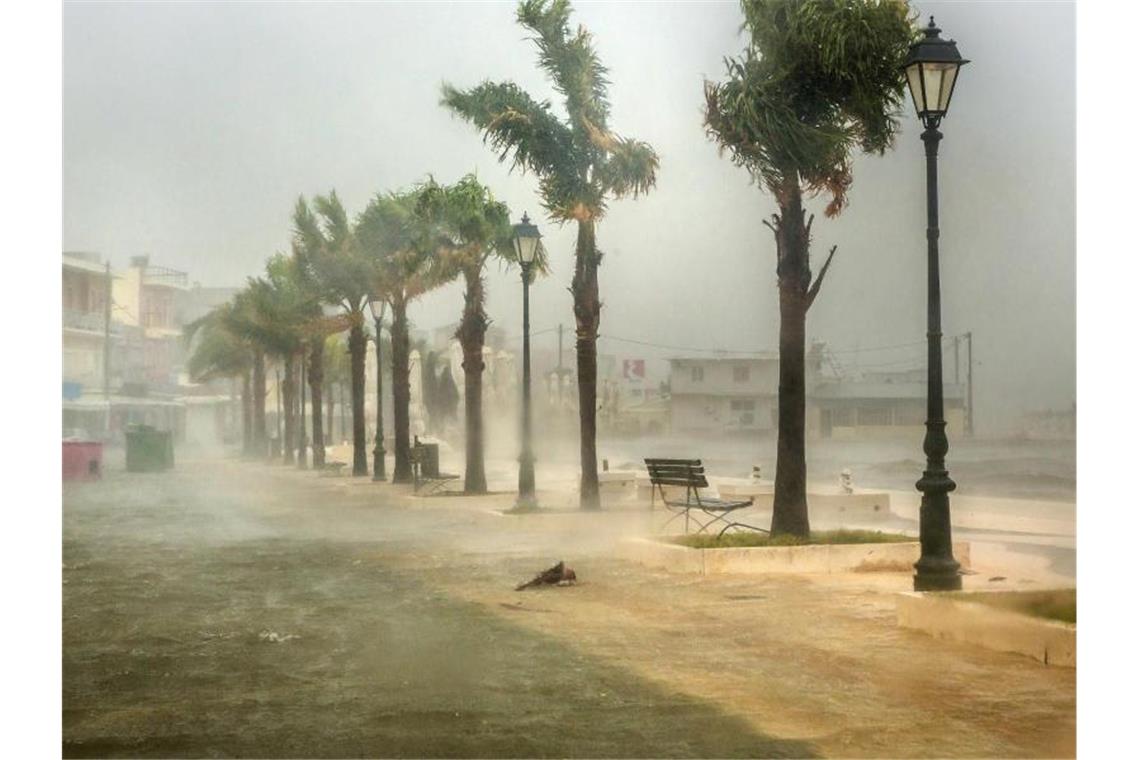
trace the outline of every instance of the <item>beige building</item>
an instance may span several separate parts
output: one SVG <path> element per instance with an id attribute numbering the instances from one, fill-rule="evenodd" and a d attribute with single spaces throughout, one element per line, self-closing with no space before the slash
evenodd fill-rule
<path id="1" fill-rule="evenodd" d="M 182 328 L 178 313 L 182 295 L 189 290 L 187 273 L 150 264 L 147 256 L 131 257 L 129 269 L 114 279 L 114 319 L 128 327 L 139 328 L 139 346 L 133 346 L 127 362 L 125 381 L 144 385 L 150 390 L 176 390 L 183 363 Z"/>
<path id="2" fill-rule="evenodd" d="M 674 432 L 706 433 L 761 432 L 775 429 L 777 419 L 778 357 L 774 353 L 745 358 L 676 358 L 670 360 L 671 426 Z"/>
<path id="3" fill-rule="evenodd" d="M 670 360 L 671 411 L 672 429 L 677 432 L 721 434 L 742 433 L 774 433 L 778 423 L 779 358 L 775 352 L 744 358 L 677 358 Z M 926 375 L 924 369 L 901 372 L 865 373 L 857 377 L 825 377 L 821 369 L 824 347 L 818 343 L 809 348 L 806 358 L 806 393 L 805 428 L 808 438 L 888 438 L 921 436 L 926 426 Z M 965 386 L 944 382 L 944 403 L 948 435 L 961 436 L 965 421 Z"/>
<path id="4" fill-rule="evenodd" d="M 108 333 L 106 322 L 107 286 L 109 274 L 98 254 L 64 251 L 62 269 L 63 376 L 64 383 L 80 386 L 70 390 L 69 396 L 85 390 L 102 390 L 104 379 L 104 358 Z"/>
<path id="5" fill-rule="evenodd" d="M 925 431 L 927 392 L 926 370 L 922 369 L 903 372 L 866 373 L 858 379 L 839 379 L 822 382 L 809 389 L 809 425 L 820 437 L 841 439 L 860 438 L 921 438 Z M 953 438 L 962 437 L 965 425 L 965 389 L 963 385 L 943 382 L 944 413 L 947 423 L 947 434 Z"/>

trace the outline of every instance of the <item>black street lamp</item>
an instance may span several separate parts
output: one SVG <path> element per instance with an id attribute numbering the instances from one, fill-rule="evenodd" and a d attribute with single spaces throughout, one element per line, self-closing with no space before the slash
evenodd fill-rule
<path id="1" fill-rule="evenodd" d="M 958 563 L 953 556 L 949 496 L 956 486 L 946 469 L 945 458 L 949 447 L 945 429 L 942 371 L 940 289 L 938 247 L 937 151 L 942 135 L 937 128 L 947 112 L 960 67 L 968 62 L 961 57 L 953 40 L 943 40 L 932 16 L 923 39 L 911 46 L 904 68 L 916 111 L 925 128 L 921 138 L 925 145 L 927 178 L 928 308 L 928 390 L 926 430 L 923 447 L 927 458 L 926 468 L 916 486 L 921 493 L 920 526 L 921 557 L 915 565 L 914 586 L 915 591 L 959 590 L 962 586 Z"/>
<path id="2" fill-rule="evenodd" d="M 541 236 L 536 226 L 530 223 L 528 216 L 524 213 L 521 223 L 513 226 L 513 239 L 517 258 L 520 265 L 523 288 L 523 359 L 522 418 L 522 451 L 519 458 L 519 490 L 516 510 L 529 510 L 537 508 L 535 492 L 534 457 L 532 447 L 529 311 L 529 287 L 532 269 L 535 261 Z"/>
<path id="3" fill-rule="evenodd" d="M 382 384 L 382 371 L 381 332 L 386 305 L 386 301 L 381 298 L 373 297 L 367 302 L 374 321 L 374 337 L 376 360 L 376 426 L 375 443 L 373 455 L 373 481 L 386 481 L 385 449 L 383 445 Z"/>

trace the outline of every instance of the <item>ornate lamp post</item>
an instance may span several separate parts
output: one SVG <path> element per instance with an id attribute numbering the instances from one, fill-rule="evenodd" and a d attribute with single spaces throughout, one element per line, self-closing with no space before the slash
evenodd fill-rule
<path id="1" fill-rule="evenodd" d="M 520 265 L 523 288 L 523 358 L 522 451 L 520 455 L 519 490 L 516 510 L 536 509 L 534 463 L 532 444 L 529 312 L 529 285 L 541 235 L 535 225 L 531 224 L 528 216 L 524 213 L 521 223 L 513 226 L 513 239 L 517 258 Z"/>
<path id="2" fill-rule="evenodd" d="M 915 565 L 914 587 L 916 591 L 956 590 L 961 588 L 960 566 L 953 556 L 949 496 L 956 486 L 946 470 L 945 457 L 949 448 L 945 430 L 942 371 L 940 292 L 938 245 L 937 151 L 942 135 L 937 128 L 947 112 L 960 67 L 968 62 L 961 57 L 953 40 L 943 40 L 932 16 L 923 39 L 911 46 L 904 68 L 917 115 L 925 127 L 922 138 L 925 145 L 927 178 L 928 308 L 928 393 L 926 431 L 923 448 L 927 458 L 926 468 L 916 486 L 922 494 L 920 513 L 921 557 Z"/>
<path id="3" fill-rule="evenodd" d="M 385 449 L 383 445 L 382 384 L 382 360 L 381 337 L 382 327 L 386 306 L 386 301 L 378 297 L 372 297 L 368 303 L 374 322 L 374 336 L 376 360 L 376 424 L 375 445 L 373 455 L 373 482 L 386 481 Z"/>

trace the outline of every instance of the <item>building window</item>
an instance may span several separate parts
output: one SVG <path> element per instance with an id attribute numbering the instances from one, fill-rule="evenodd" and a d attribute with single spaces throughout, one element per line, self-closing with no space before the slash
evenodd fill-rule
<path id="1" fill-rule="evenodd" d="M 755 407 L 755 401 L 751 400 L 732 400 L 730 404 L 732 411 L 754 411 Z"/>
<path id="2" fill-rule="evenodd" d="M 733 368 L 733 376 L 734 382 L 747 382 L 750 377 L 750 368 L 746 366 L 738 366 Z"/>
<path id="3" fill-rule="evenodd" d="M 889 407 L 878 408 L 874 407 L 861 407 L 858 411 L 858 424 L 862 426 L 886 426 L 891 425 L 891 411 Z"/>
<path id="4" fill-rule="evenodd" d="M 832 425 L 838 427 L 851 427 L 853 423 L 852 409 L 843 407 L 832 410 Z"/>
<path id="5" fill-rule="evenodd" d="M 695 366 L 691 368 L 691 380 L 694 382 L 702 382 L 704 378 L 704 368 L 699 366 Z"/>
<path id="6" fill-rule="evenodd" d="M 894 419 L 894 424 L 901 426 L 916 426 L 924 424 L 925 420 L 925 408 L 920 405 L 916 404 L 914 405 L 901 405 L 895 408 Z"/>

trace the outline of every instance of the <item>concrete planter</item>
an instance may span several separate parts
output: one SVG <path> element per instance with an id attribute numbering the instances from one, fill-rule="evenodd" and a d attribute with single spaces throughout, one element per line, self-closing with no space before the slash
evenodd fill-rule
<path id="1" fill-rule="evenodd" d="M 636 498 L 636 490 L 637 476 L 635 472 L 629 471 L 609 471 L 599 473 L 599 494 L 609 497 L 628 498 Z"/>
<path id="2" fill-rule="evenodd" d="M 744 547 L 705 549 L 694 549 L 651 539 L 637 538 L 623 541 L 622 556 L 648 567 L 706 575 L 723 574 L 768 574 L 772 573 L 815 574 L 857 572 L 910 571 L 921 554 L 918 542 L 870 544 L 842 544 L 769 547 Z M 953 548 L 956 559 L 965 567 L 969 567 L 969 543 L 956 541 Z"/>
<path id="3" fill-rule="evenodd" d="M 922 631 L 939 638 L 974 644 L 993 650 L 1023 654 L 1049 665 L 1076 667 L 1076 625 L 1044 619 L 944 595 L 909 592 L 897 595 L 898 624 L 903 627 Z"/>
<path id="4" fill-rule="evenodd" d="M 889 519 L 891 515 L 891 496 L 885 492 L 859 490 L 850 494 L 809 491 L 807 497 L 810 515 L 831 524 L 862 524 Z M 717 482 L 712 489 L 723 499 L 735 499 L 752 498 L 755 511 L 771 513 L 773 506 L 774 484 L 765 481 L 757 482 Z M 639 478 L 636 483 L 636 499 L 649 503 L 653 489 L 648 480 Z M 664 489 L 668 499 L 685 500 L 686 488 L 667 485 Z M 652 493 L 654 501 L 660 502 L 660 493 Z"/>

